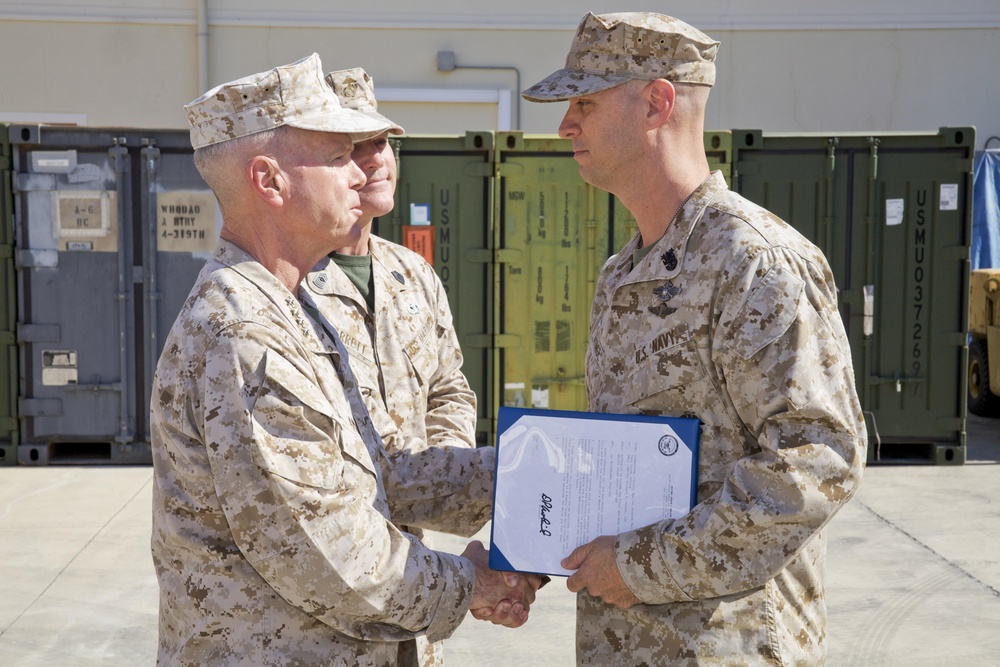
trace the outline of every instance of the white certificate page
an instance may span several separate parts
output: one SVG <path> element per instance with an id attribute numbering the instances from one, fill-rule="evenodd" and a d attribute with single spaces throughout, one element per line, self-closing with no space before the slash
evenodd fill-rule
<path id="1" fill-rule="evenodd" d="M 490 563 L 492 568 L 566 576 L 573 573 L 561 567 L 559 562 L 577 547 L 601 535 L 612 535 L 687 514 L 695 499 L 698 434 L 697 419 L 583 413 L 564 411 L 500 408 Z"/>

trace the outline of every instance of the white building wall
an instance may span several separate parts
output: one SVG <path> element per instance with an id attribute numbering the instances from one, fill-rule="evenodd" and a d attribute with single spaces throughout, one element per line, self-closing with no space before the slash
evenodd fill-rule
<path id="1" fill-rule="evenodd" d="M 518 92 L 561 66 L 583 9 L 574 0 L 506 0 L 502 3 L 457 3 L 450 1 L 368 0 L 340 10 L 344 3 L 325 0 L 108 0 L 0 1 L 0 122 L 61 121 L 103 126 L 186 128 L 182 105 L 202 93 L 201 76 L 213 85 L 318 52 L 329 70 L 361 65 L 375 77 L 377 90 L 387 92 L 383 110 L 413 133 L 455 134 L 473 130 L 519 127 L 529 133 L 554 133 L 566 105 L 520 102 Z M 846 132 L 933 131 L 942 126 L 975 125 L 980 148 L 990 136 L 1000 136 L 1000 3 L 995 0 L 816 0 L 806 3 L 781 0 L 678 0 L 670 2 L 594 2 L 590 7 L 597 12 L 649 9 L 679 16 L 721 41 L 719 79 L 710 101 L 708 129 L 755 128 L 777 132 Z M 437 72 L 437 51 L 454 51 L 459 70 Z M 207 9 L 207 55 L 199 53 L 198 11 Z"/>

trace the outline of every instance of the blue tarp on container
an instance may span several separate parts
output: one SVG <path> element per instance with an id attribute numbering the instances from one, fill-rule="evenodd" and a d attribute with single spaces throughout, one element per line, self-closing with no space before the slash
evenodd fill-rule
<path id="1" fill-rule="evenodd" d="M 977 152 L 975 156 L 974 171 L 974 183 L 972 220 L 972 233 L 970 255 L 972 269 L 1000 268 L 1000 150 L 993 149 Z"/>

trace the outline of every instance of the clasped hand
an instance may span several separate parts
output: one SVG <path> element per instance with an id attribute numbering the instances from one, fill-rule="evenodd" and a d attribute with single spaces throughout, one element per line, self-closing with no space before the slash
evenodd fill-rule
<path id="1" fill-rule="evenodd" d="M 474 618 L 487 621 L 507 627 L 519 627 L 527 621 L 530 605 L 534 602 L 536 591 L 542 583 L 542 578 L 538 575 L 497 571 L 489 568 L 488 561 L 489 553 L 478 540 L 469 543 L 462 555 L 475 565 L 476 579 L 470 611 Z"/>

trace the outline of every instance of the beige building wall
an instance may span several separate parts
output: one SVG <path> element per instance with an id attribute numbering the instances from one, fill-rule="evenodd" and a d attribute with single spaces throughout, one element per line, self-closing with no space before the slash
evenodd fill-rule
<path id="1" fill-rule="evenodd" d="M 573 0 L 507 0 L 503 3 L 405 2 L 398 0 L 370 0 L 353 10 L 325 0 L 143 0 L 91 2 L 80 0 L 0 1 L 0 122 L 67 122 L 97 126 L 186 128 L 182 106 L 208 87 L 317 52 L 329 70 L 361 65 L 373 75 L 385 112 L 415 134 L 459 134 L 469 130 L 520 128 L 529 133 L 554 133 L 566 105 L 520 102 L 517 92 L 560 67 L 583 9 Z M 1000 61 L 1000 3 L 990 0 L 879 0 L 814 0 L 806 4 L 782 1 L 681 0 L 645 3 L 645 8 L 667 12 L 686 20 L 721 41 L 718 82 L 709 104 L 708 129 L 757 128 L 773 132 L 845 132 L 934 131 L 941 126 L 976 125 L 979 147 L 991 136 L 1000 136 L 1000 85 L 995 64 Z M 637 9 L 634 2 L 592 2 L 594 12 Z M 453 51 L 458 69 L 438 72 L 438 51 Z"/>

